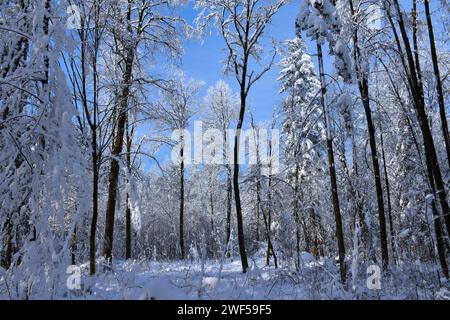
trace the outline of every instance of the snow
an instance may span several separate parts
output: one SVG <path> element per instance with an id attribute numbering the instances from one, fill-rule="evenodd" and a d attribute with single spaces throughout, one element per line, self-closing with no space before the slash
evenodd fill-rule
<path id="1" fill-rule="evenodd" d="M 450 299 L 450 283 L 442 282 L 442 287 L 434 287 L 433 282 L 439 281 L 435 276 L 435 266 L 420 264 L 413 266 L 392 267 L 391 274 L 383 276 L 381 290 L 371 290 L 366 287 L 365 268 L 359 266 L 358 270 L 352 270 L 352 284 L 350 289 L 345 288 L 340 284 L 337 266 L 331 260 L 317 259 L 309 253 L 301 252 L 302 263 L 301 270 L 297 272 L 286 266 L 276 269 L 272 266 L 265 266 L 265 258 L 258 253 L 251 257 L 250 268 L 246 274 L 242 274 L 240 259 L 226 259 L 221 270 L 219 260 L 206 260 L 202 271 L 202 261 L 131 261 L 115 261 L 112 266 L 99 265 L 97 275 L 93 277 L 88 276 L 88 263 L 82 265 L 82 290 L 68 290 L 61 296 L 53 297 L 57 299 L 122 299 L 155 300 L 230 299 L 234 300 L 247 299 L 264 299 L 376 299 Z M 8 298 L 5 291 L 5 274 L 0 272 L 0 298 Z M 31 295 L 31 299 L 40 297 Z"/>

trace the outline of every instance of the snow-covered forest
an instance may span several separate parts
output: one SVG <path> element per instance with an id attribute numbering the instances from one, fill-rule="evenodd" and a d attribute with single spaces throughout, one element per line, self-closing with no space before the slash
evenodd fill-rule
<path id="1" fill-rule="evenodd" d="M 443 0 L 0 0 L 0 299 L 450 299 L 450 136 L 449 131 L 450 97 L 450 4 Z M 191 43 L 200 46 L 199 60 L 218 55 L 218 72 L 205 79 L 195 77 L 185 57 Z M 273 23 L 282 10 L 295 11 L 292 19 L 282 21 L 293 37 L 279 38 Z M 258 100 L 263 84 L 275 102 Z M 219 50 L 207 46 L 212 36 Z"/>

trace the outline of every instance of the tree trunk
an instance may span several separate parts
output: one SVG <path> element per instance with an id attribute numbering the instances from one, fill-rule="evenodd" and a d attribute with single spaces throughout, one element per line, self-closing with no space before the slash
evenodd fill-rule
<path id="1" fill-rule="evenodd" d="M 98 78 L 97 71 L 97 60 L 99 44 L 98 17 L 99 19 L 99 6 L 95 4 L 95 25 L 94 54 L 92 64 L 93 72 L 93 120 L 91 126 L 90 124 L 92 137 L 91 144 L 92 148 L 93 188 L 92 200 L 93 202 L 93 209 L 89 241 L 90 245 L 89 250 L 90 276 L 95 274 L 95 264 L 96 242 L 96 236 L 98 216 L 98 198 L 99 176 L 99 163 L 97 145 L 97 130 L 98 126 L 97 122 L 98 102 L 98 93 L 97 82 Z"/>
<path id="2" fill-rule="evenodd" d="M 354 57 L 359 90 L 365 112 L 369 138 L 369 142 L 371 150 L 371 157 L 374 174 L 378 210 L 378 214 L 380 227 L 380 237 L 382 261 L 383 268 L 385 271 L 388 267 L 388 249 L 387 240 L 386 223 L 384 203 L 379 163 L 377 154 L 377 150 L 375 132 L 370 105 L 369 88 L 368 75 L 360 68 L 361 57 L 359 45 L 357 29 L 355 29 L 353 34 L 354 46 Z M 353 16 L 355 13 L 353 6 L 352 0 L 349 0 L 351 12 Z"/>
<path id="3" fill-rule="evenodd" d="M 256 241 L 259 242 L 260 240 L 260 222 L 261 204 L 260 185 L 260 181 L 258 180 L 256 184 L 256 207 L 255 205 L 256 211 Z"/>
<path id="4" fill-rule="evenodd" d="M 75 227 L 72 235 L 71 246 L 71 264 L 74 265 L 76 264 L 76 260 L 77 242 L 77 227 Z"/>
<path id="5" fill-rule="evenodd" d="M 417 73 L 417 65 L 415 64 L 409 40 L 407 34 L 399 4 L 397 0 L 394 1 L 398 17 L 398 23 L 407 57 L 408 65 L 404 65 L 406 69 L 410 91 L 413 98 L 414 104 L 417 114 L 423 138 L 428 176 L 431 191 L 434 195 L 438 195 L 440 204 L 445 220 L 448 232 L 450 225 L 448 222 L 449 209 L 445 191 L 433 139 L 429 125 L 428 118 L 425 109 L 425 104 L 423 94 L 423 89 L 419 83 L 420 77 Z M 438 253 L 439 257 L 444 256 L 444 260 L 440 259 L 441 267 L 444 274 L 448 279 L 448 268 L 445 259 L 445 251 L 442 236 L 440 229 L 441 223 L 439 214 L 433 210 Z M 387 15 L 393 29 L 395 28 L 389 9 L 387 7 Z M 398 50 L 402 53 L 402 50 L 398 36 L 396 40 L 398 46 Z"/>
<path id="6" fill-rule="evenodd" d="M 128 100 L 130 92 L 134 58 L 134 48 L 131 43 L 127 43 L 125 49 L 125 68 L 123 76 L 121 96 L 120 96 L 118 110 L 115 108 L 118 117 L 116 134 L 114 140 L 109 177 L 109 184 L 107 205 L 105 217 L 105 229 L 103 253 L 106 259 L 110 262 L 112 262 L 112 255 L 114 227 L 114 221 L 116 200 L 119 168 L 119 164 L 118 159 L 122 151 L 123 145 L 125 126 L 128 110 Z M 131 42 L 132 38 L 131 11 L 131 3 L 128 1 L 127 22 L 128 24 L 127 29 Z"/>
<path id="7" fill-rule="evenodd" d="M 96 129 L 92 131 L 92 155 L 93 177 L 93 192 L 92 196 L 93 206 L 93 211 L 91 224 L 90 235 L 90 246 L 89 250 L 90 258 L 90 275 L 94 275 L 96 270 L 95 261 L 95 254 L 96 248 L 95 244 L 96 238 L 96 234 L 98 215 L 98 197 L 99 175 L 98 161 L 97 146 L 97 133 Z"/>
<path id="8" fill-rule="evenodd" d="M 388 208 L 388 214 L 390 233 L 390 239 L 391 247 L 394 258 L 394 264 L 395 262 L 396 249 L 395 244 L 395 233 L 393 225 L 392 212 L 391 198 L 390 193 L 390 185 L 387 170 L 386 158 L 385 153 L 383 137 L 383 134 L 381 130 L 381 123 L 379 124 L 380 130 L 380 140 L 384 170 L 384 177 L 386 189 L 387 202 Z"/>
<path id="9" fill-rule="evenodd" d="M 126 63 L 123 80 L 123 87 L 120 99 L 118 114 L 117 129 L 114 141 L 109 178 L 109 184 L 107 206 L 105 217 L 105 233 L 103 247 L 103 253 L 106 259 L 110 262 L 112 261 L 113 235 L 114 227 L 114 220 L 116 200 L 119 169 L 119 165 L 118 158 L 122 152 L 125 127 L 125 122 L 127 115 L 128 101 L 130 89 L 132 72 L 132 66 L 134 58 L 134 50 L 131 48 L 127 48 Z"/>
<path id="10" fill-rule="evenodd" d="M 180 156 L 181 160 L 180 165 L 180 194 L 179 198 L 180 202 L 179 213 L 179 240 L 181 259 L 184 259 L 184 204 L 184 137 L 182 137 L 180 152 Z"/>
<path id="11" fill-rule="evenodd" d="M 435 41 L 433 27 L 431 17 L 429 4 L 429 0 L 425 0 L 424 3 L 428 29 L 430 46 L 432 61 L 433 65 L 434 75 L 436 79 L 436 85 L 440 116 L 441 121 L 441 125 L 447 156 L 448 166 L 450 170 L 450 141 L 449 132 L 446 114 L 442 84 L 439 67 L 437 54 L 435 45 Z"/>
<path id="12" fill-rule="evenodd" d="M 445 221 L 447 229 L 447 233 L 450 234 L 450 212 L 440 167 L 438 160 L 433 138 L 429 124 L 424 102 L 423 91 L 419 84 L 418 76 L 416 70 L 413 56 L 409 40 L 407 35 L 398 0 L 394 1 L 398 15 L 398 22 L 405 48 L 409 67 L 407 71 L 411 88 L 410 89 L 414 102 L 419 121 L 424 143 L 425 152 L 430 158 L 429 164 L 433 175 L 436 188 L 436 191 Z"/>
<path id="13" fill-rule="evenodd" d="M 299 271 L 300 269 L 300 264 L 301 260 L 300 253 L 301 255 L 300 248 L 300 226 L 299 203 L 298 195 L 299 191 L 299 166 L 297 162 L 295 169 L 294 186 L 294 199 L 293 212 L 294 218 L 296 225 L 296 261 L 295 266 L 296 264 L 296 270 Z M 305 232 L 305 243 L 307 243 L 307 236 Z M 309 247 L 308 243 L 306 246 Z"/>
<path id="14" fill-rule="evenodd" d="M 240 254 L 243 273 L 247 271 L 248 267 L 248 263 L 245 246 L 245 241 L 243 227 L 243 223 L 241 203 L 240 195 L 239 182 L 239 142 L 245 113 L 246 105 L 246 92 L 245 94 L 246 86 L 246 69 L 247 63 L 245 60 L 244 64 L 244 68 L 241 80 L 240 101 L 241 102 L 238 122 L 234 139 L 234 161 L 233 184 L 235 199 L 237 222 L 237 227 L 239 250 Z"/>
<path id="15" fill-rule="evenodd" d="M 232 196 L 232 186 L 231 169 L 229 164 L 226 165 L 227 177 L 227 205 L 226 209 L 227 214 L 226 219 L 226 235 L 227 253 L 227 257 L 230 257 L 230 253 L 228 249 L 231 235 L 231 226 Z"/>
<path id="16" fill-rule="evenodd" d="M 210 206 L 210 217 L 211 231 L 214 232 L 214 219 L 213 221 L 214 213 L 214 209 L 213 192 L 212 187 L 211 185 L 209 198 Z"/>
<path id="17" fill-rule="evenodd" d="M 435 204 L 435 200 L 434 197 L 431 201 L 431 207 L 434 224 L 434 227 L 436 239 L 436 247 L 441 268 L 444 275 L 449 280 L 449 272 L 448 265 L 446 259 L 445 241 L 445 237 L 443 233 L 442 224 L 440 216 Z M 430 182 L 430 186 L 431 192 L 435 193 L 435 186 L 433 178 L 433 174 L 431 170 L 431 166 L 429 165 L 430 157 L 426 154 L 427 170 L 428 178 Z"/>
<path id="18" fill-rule="evenodd" d="M 332 198 L 332 203 L 336 226 L 336 236 L 337 240 L 340 270 L 340 274 L 342 283 L 346 282 L 345 252 L 345 247 L 342 224 L 337 187 L 333 146 L 330 124 L 328 116 L 328 109 L 326 103 L 326 88 L 325 75 L 324 71 L 322 49 L 321 45 L 317 43 L 319 65 L 321 86 L 321 102 L 324 113 L 325 124 L 327 133 L 327 145 L 329 169 Z"/>
<path id="19" fill-rule="evenodd" d="M 371 158 L 374 172 L 375 184 L 376 189 L 378 210 L 380 229 L 380 236 L 381 248 L 382 262 L 383 268 L 385 271 L 388 267 L 388 252 L 387 239 L 386 224 L 384 204 L 382 189 L 381 178 L 376 146 L 375 133 L 375 129 L 373 123 L 370 107 L 368 92 L 368 82 L 365 76 L 360 86 L 360 90 L 363 103 L 365 111 L 367 124 L 368 128 L 369 137 L 369 141 L 371 149 Z"/>
<path id="20" fill-rule="evenodd" d="M 126 196 L 126 210 L 125 215 L 126 219 L 126 259 L 131 259 L 131 215 L 130 198 L 129 191 L 127 191 Z M 130 134 L 129 121 L 128 116 L 126 125 L 127 129 L 126 134 L 126 152 L 127 150 L 126 157 L 128 177 L 128 184 L 129 184 L 128 188 L 131 189 L 131 183 L 130 179 L 131 175 L 131 149 L 133 130 L 132 128 Z"/>

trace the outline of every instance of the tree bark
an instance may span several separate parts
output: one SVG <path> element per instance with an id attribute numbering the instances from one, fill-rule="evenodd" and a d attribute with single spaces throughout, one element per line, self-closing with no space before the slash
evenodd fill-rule
<path id="1" fill-rule="evenodd" d="M 238 122 L 234 139 L 234 161 L 233 184 L 235 200 L 237 221 L 237 227 L 239 250 L 240 254 L 243 273 L 247 271 L 248 267 L 248 263 L 246 251 L 245 246 L 245 241 L 243 227 L 243 223 L 241 203 L 240 195 L 239 182 L 239 142 L 244 119 L 245 112 L 246 106 L 246 91 L 247 69 L 247 59 L 244 59 L 242 76 L 240 86 L 240 109 Z"/>
<path id="2" fill-rule="evenodd" d="M 129 191 L 127 191 L 126 196 L 126 210 L 125 215 L 126 219 L 126 259 L 131 259 L 131 215 L 130 198 Z M 131 175 L 131 148 L 133 132 L 132 128 L 130 133 L 129 120 L 127 116 L 127 123 L 126 128 L 127 126 L 126 137 L 126 152 L 127 150 L 126 157 L 129 189 L 131 189 L 131 183 L 130 179 Z"/>
<path id="3" fill-rule="evenodd" d="M 231 222 L 232 200 L 232 184 L 231 169 L 229 164 L 226 165 L 227 179 L 227 193 L 226 222 L 226 235 L 227 253 L 227 257 L 230 257 L 230 253 L 228 249 L 231 235 Z"/>
<path id="4" fill-rule="evenodd" d="M 318 56 L 320 73 L 321 89 L 321 102 L 324 113 L 325 125 L 327 133 L 327 148 L 329 168 L 330 179 L 332 198 L 332 203 L 336 226 L 336 236 L 337 240 L 340 270 L 340 274 L 342 283 L 346 283 L 345 251 L 345 246 L 343 233 L 342 220 L 340 210 L 337 188 L 337 182 L 336 177 L 333 144 L 331 132 L 331 129 L 328 116 L 328 109 L 326 103 L 326 90 L 325 75 L 324 71 L 322 49 L 321 45 L 317 43 Z"/>
<path id="5" fill-rule="evenodd" d="M 301 260 L 300 253 L 300 226 L 299 203 L 298 195 L 299 191 L 299 167 L 298 162 L 295 167 L 294 188 L 294 200 L 293 211 L 294 218 L 296 225 L 296 264 L 295 262 L 297 271 L 300 270 L 300 264 Z M 306 232 L 305 233 L 305 242 L 307 247 L 309 247 Z"/>
<path id="6" fill-rule="evenodd" d="M 211 231 L 214 232 L 214 218 L 213 220 L 214 214 L 214 204 L 213 193 L 212 184 L 211 184 L 209 197 L 210 207 L 210 217 Z"/>
<path id="7" fill-rule="evenodd" d="M 71 247 L 71 264 L 74 265 L 76 264 L 76 260 L 77 242 L 77 227 L 75 226 L 72 236 Z"/>
<path id="8" fill-rule="evenodd" d="M 88 121 L 91 131 L 92 163 L 93 174 L 92 179 L 93 183 L 92 200 L 92 207 L 93 209 L 90 229 L 89 248 L 89 269 L 90 275 L 94 275 L 96 270 L 95 260 L 96 246 L 96 236 L 98 217 L 98 199 L 99 177 L 99 164 L 100 162 L 97 145 L 97 133 L 98 125 L 97 121 L 98 105 L 98 88 L 97 83 L 98 79 L 97 70 L 97 60 L 99 45 L 99 32 L 98 27 L 99 11 L 99 7 L 96 3 L 94 10 L 95 29 L 94 32 L 94 53 L 92 62 L 93 86 L 93 118 L 92 122 Z M 89 120 L 90 114 L 86 108 L 85 111 Z M 82 42 L 82 47 L 85 45 Z"/>
<path id="9" fill-rule="evenodd" d="M 386 189 L 387 202 L 388 210 L 388 215 L 390 234 L 390 242 L 392 251 L 394 258 L 394 264 L 395 262 L 396 251 L 395 242 L 395 233 L 393 225 L 392 212 L 391 198 L 390 193 L 390 185 L 387 171 L 387 167 L 386 160 L 384 144 L 383 135 L 381 128 L 381 123 L 379 123 L 380 133 L 380 142 L 381 146 L 382 158 L 384 169 L 384 177 Z"/>
<path id="10" fill-rule="evenodd" d="M 358 38 L 358 32 L 356 27 L 353 34 L 354 48 L 354 57 L 359 90 L 365 113 L 368 130 L 370 149 L 371 147 L 371 158 L 374 174 L 378 210 L 378 214 L 380 227 L 380 238 L 382 261 L 383 268 L 385 271 L 388 267 L 388 251 L 387 238 L 386 223 L 384 203 L 383 192 L 382 187 L 380 170 L 377 152 L 375 129 L 373 122 L 370 104 L 368 74 L 360 68 L 361 56 Z M 354 15 L 355 13 L 352 0 L 349 0 L 351 14 Z"/>
<path id="11" fill-rule="evenodd" d="M 443 215 L 444 215 L 447 228 L 449 232 L 450 223 L 447 223 L 448 219 L 449 211 L 447 200 L 433 139 L 429 125 L 428 118 L 425 109 L 425 104 L 423 94 L 423 90 L 420 83 L 421 75 L 417 74 L 417 67 L 421 64 L 415 64 L 411 48 L 398 1 L 394 1 L 398 17 L 397 21 L 399 26 L 407 58 L 408 65 L 404 64 L 406 71 L 411 94 L 413 98 L 415 108 L 418 116 L 424 144 L 427 170 L 430 188 L 434 195 L 438 195 L 439 200 Z M 445 257 L 445 250 L 441 232 L 440 233 L 441 220 L 437 210 L 433 210 L 438 253 L 441 265 L 444 274 L 448 279 L 448 269 Z M 387 15 L 393 29 L 395 32 L 395 27 L 388 7 L 387 9 Z M 398 46 L 398 51 L 403 52 L 398 37 L 395 38 Z M 445 259 L 440 259 L 442 255 Z"/>
<path id="12" fill-rule="evenodd" d="M 180 156 L 181 160 L 180 165 L 180 194 L 179 198 L 180 202 L 179 213 L 179 240 L 181 259 L 184 259 L 184 249 L 185 251 L 184 244 L 184 137 L 182 137 L 180 152 Z"/>
<path id="13" fill-rule="evenodd" d="M 407 57 L 408 65 L 408 75 L 411 88 L 410 89 L 414 102 L 419 121 L 424 143 L 425 152 L 430 158 L 429 164 L 433 175 L 436 188 L 436 191 L 445 221 L 447 229 L 447 233 L 450 234 L 450 211 L 445 190 L 445 188 L 438 160 L 433 138 L 429 124 L 428 117 L 425 109 L 425 105 L 422 88 L 419 84 L 419 81 L 410 44 L 404 23 L 398 0 L 394 0 L 394 5 L 395 4 L 398 16 L 398 21 Z"/>
<path id="14" fill-rule="evenodd" d="M 95 244 L 96 238 L 96 234 L 98 215 L 98 196 L 99 174 L 98 162 L 97 145 L 97 129 L 92 130 L 92 150 L 93 182 L 93 192 L 92 196 L 93 206 L 93 211 L 91 224 L 90 235 L 90 246 L 89 250 L 90 258 L 90 275 L 94 275 L 96 270 L 95 261 L 95 254 L 96 248 Z"/>
<path id="15" fill-rule="evenodd" d="M 425 0 L 424 3 L 428 29 L 430 46 L 432 61 L 433 65 L 434 75 L 436 79 L 436 86 L 438 101 L 442 131 L 445 145 L 448 164 L 450 170 L 450 139 L 448 126 L 446 114 L 442 84 L 439 67 L 437 54 L 436 50 L 434 34 L 429 4 L 429 0 Z"/>
<path id="16" fill-rule="evenodd" d="M 123 88 L 121 94 L 118 114 L 117 129 L 113 146 L 111 164 L 109 176 L 109 184 L 107 205 L 105 217 L 105 233 L 103 247 L 103 253 L 106 259 L 110 262 L 112 261 L 113 235 L 114 231 L 114 221 L 116 200 L 119 168 L 118 158 L 122 152 L 124 136 L 126 115 L 127 116 L 128 101 L 130 90 L 132 71 L 132 66 L 134 58 L 134 50 L 131 48 L 127 48 L 126 62 L 123 80 Z"/>
<path id="17" fill-rule="evenodd" d="M 119 169 L 119 164 L 118 159 L 122 151 L 124 138 L 125 125 L 128 109 L 128 102 L 130 91 L 135 50 L 134 50 L 133 43 L 127 43 L 125 47 L 125 65 L 122 84 L 122 89 L 119 101 L 118 111 L 116 107 L 116 110 L 118 119 L 117 122 L 117 129 L 114 141 L 111 160 L 111 164 L 109 176 L 109 180 L 108 197 L 105 218 L 105 230 L 103 248 L 103 253 L 106 259 L 110 262 L 112 262 L 112 254 L 113 242 L 115 209 L 116 203 L 117 189 Z M 131 10 L 131 3 L 128 1 L 127 21 L 128 25 L 127 30 L 130 38 L 129 41 L 132 42 Z"/>

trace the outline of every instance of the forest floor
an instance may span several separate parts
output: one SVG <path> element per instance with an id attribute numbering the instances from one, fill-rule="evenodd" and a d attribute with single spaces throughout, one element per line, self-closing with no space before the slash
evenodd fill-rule
<path id="1" fill-rule="evenodd" d="M 265 266 L 265 258 L 260 255 L 249 259 L 250 270 L 243 275 L 240 259 L 224 259 L 223 262 L 210 260 L 203 261 L 169 261 L 165 262 L 144 260 L 145 261 L 115 261 L 111 269 L 100 272 L 95 278 L 85 277 L 92 280 L 91 284 L 83 283 L 83 290 L 70 291 L 65 298 L 74 299 L 216 299 L 238 300 L 243 299 L 395 299 L 450 299 L 450 282 L 438 278 L 435 266 L 420 264 L 393 268 L 389 274 L 382 277 L 379 289 L 368 289 L 366 268 L 352 268 L 353 277 L 348 278 L 346 289 L 340 284 L 337 266 L 333 263 L 325 260 L 315 261 L 311 259 L 303 263 L 301 271 L 297 272 L 283 267 L 275 269 L 272 261 L 271 266 Z M 82 265 L 83 269 L 87 270 L 87 265 Z"/>

